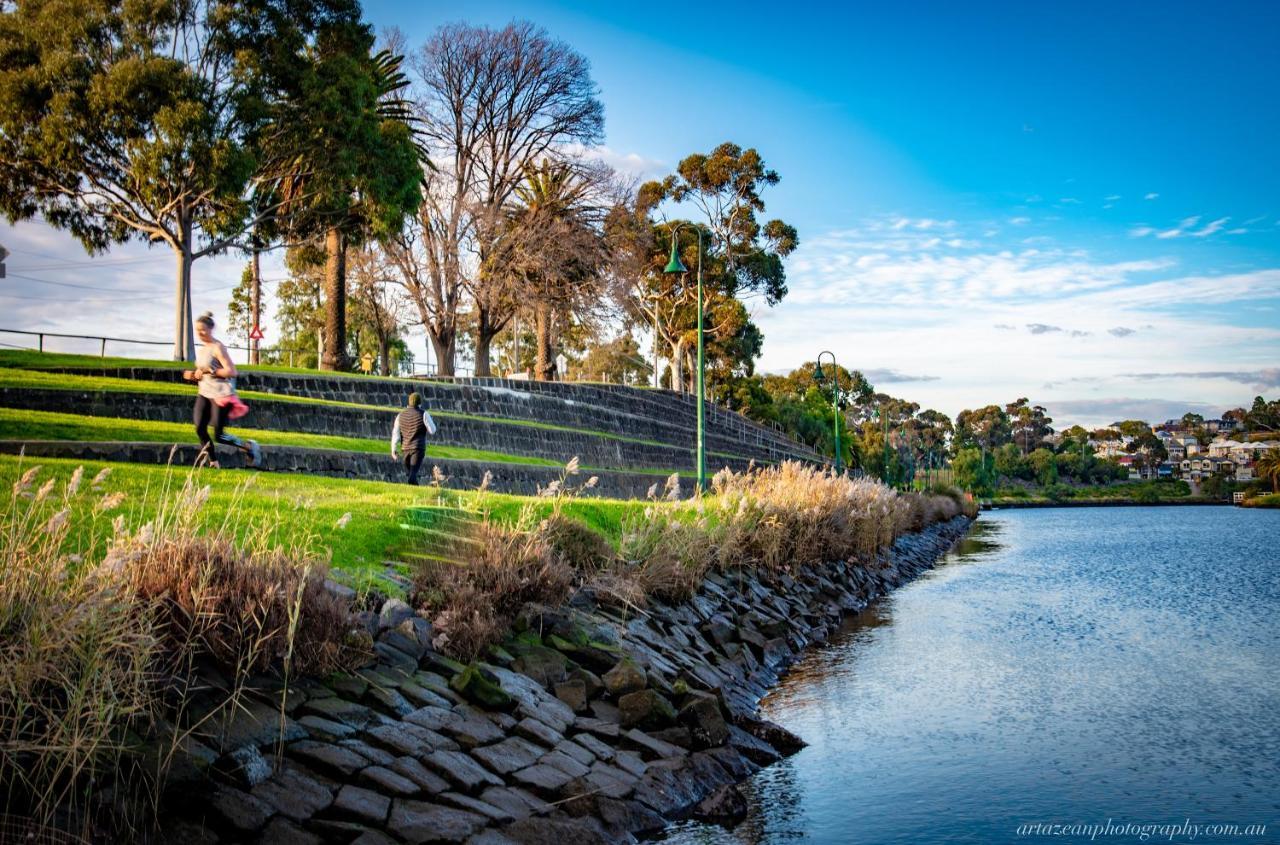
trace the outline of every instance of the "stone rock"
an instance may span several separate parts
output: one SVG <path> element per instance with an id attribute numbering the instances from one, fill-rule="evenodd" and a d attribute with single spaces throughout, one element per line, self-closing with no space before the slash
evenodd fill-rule
<path id="1" fill-rule="evenodd" d="M 570 775 L 571 779 L 585 776 L 589 770 L 588 766 L 561 751 L 554 751 L 544 756 L 539 762 L 559 769 Z"/>
<path id="2" fill-rule="evenodd" d="M 266 780 L 272 773 L 272 767 L 255 745 L 246 745 L 231 751 L 219 758 L 214 765 L 214 771 L 238 786 L 245 788 L 250 788 Z"/>
<path id="3" fill-rule="evenodd" d="M 302 829 L 292 822 L 277 816 L 263 831 L 261 839 L 262 843 L 272 843 L 272 845 L 322 845 L 323 840 L 319 836 Z"/>
<path id="4" fill-rule="evenodd" d="M 369 830 L 359 835 L 358 837 L 351 841 L 350 845 L 398 845 L 396 841 L 385 834 L 378 831 Z"/>
<path id="5" fill-rule="evenodd" d="M 413 609 L 402 600 L 394 597 L 386 600 L 380 610 L 378 620 L 379 629 L 384 630 L 394 628 L 415 615 Z"/>
<path id="6" fill-rule="evenodd" d="M 474 749 L 472 755 L 497 773 L 505 775 L 534 764 L 545 754 L 545 750 L 520 737 L 510 737 L 495 744 Z"/>
<path id="7" fill-rule="evenodd" d="M 608 693 L 616 697 L 641 690 L 645 687 L 647 680 L 644 670 L 628 657 L 625 657 L 604 675 L 601 679 Z"/>
<path id="8" fill-rule="evenodd" d="M 640 802 L 607 797 L 598 797 L 596 801 L 596 812 L 600 819 L 607 827 L 619 832 L 640 836 L 656 833 L 664 829 L 667 821 Z M 619 840 L 625 838 L 618 835 Z"/>
<path id="9" fill-rule="evenodd" d="M 311 740 L 303 740 L 292 744 L 285 749 L 288 754 L 323 771 L 333 773 L 343 777 L 349 777 L 368 765 L 368 760 L 350 749 Z"/>
<path id="10" fill-rule="evenodd" d="M 402 696 L 416 707 L 429 706 L 434 706 L 447 709 L 455 702 L 445 698 L 435 691 L 427 689 L 412 681 L 408 681 L 402 684 L 399 689 Z M 453 698 L 457 698 L 456 693 Z"/>
<path id="11" fill-rule="evenodd" d="M 758 719 L 749 719 L 742 722 L 741 727 L 748 733 L 765 742 L 786 756 L 793 754 L 807 746 L 806 742 L 793 733 L 771 721 Z"/>
<path id="12" fill-rule="evenodd" d="M 532 817 L 514 822 L 502 828 L 501 833 L 507 840 L 518 845 L 569 845 L 608 845 L 608 840 L 598 827 L 588 819 L 568 819 L 545 817 Z"/>
<path id="13" fill-rule="evenodd" d="M 444 733 L 452 737 L 463 747 L 470 748 L 500 740 L 504 735 L 503 731 L 493 722 L 483 716 L 480 712 L 460 707 L 450 710 L 429 706 L 413 711 L 405 717 L 405 721 L 429 730 Z"/>
<path id="14" fill-rule="evenodd" d="M 534 788 L 545 793 L 555 794 L 575 777 L 561 769 L 548 765 L 536 764 L 513 773 L 514 780 L 520 783 Z"/>
<path id="15" fill-rule="evenodd" d="M 217 750 L 228 751 L 248 745 L 262 747 L 282 742 L 289 742 L 306 737 L 306 731 L 287 715 L 282 718 L 278 703 L 272 704 L 263 701 L 249 700 L 242 703 L 229 713 L 227 718 L 211 720 L 216 726 L 207 742 Z"/>
<path id="16" fill-rule="evenodd" d="M 662 758 L 677 758 L 685 756 L 687 752 L 683 749 L 655 738 L 648 734 L 636 729 L 630 729 L 623 734 L 624 739 L 634 747 L 655 757 Z"/>
<path id="17" fill-rule="evenodd" d="M 216 816 L 236 831 L 244 833 L 255 831 L 262 827 L 272 814 L 272 809 L 263 802 L 240 790 L 225 788 L 217 788 L 208 797 L 209 806 Z"/>
<path id="18" fill-rule="evenodd" d="M 484 815 L 495 823 L 502 824 L 512 821 L 516 818 L 504 810 L 479 799 L 453 792 L 447 792 L 440 795 L 435 799 L 444 804 Z"/>
<path id="19" fill-rule="evenodd" d="M 328 742 L 333 742 L 353 736 L 357 730 L 349 725 L 314 715 L 304 715 L 298 719 L 298 724 L 304 728 L 312 739 Z"/>
<path id="20" fill-rule="evenodd" d="M 748 811 L 747 801 L 737 786 L 731 784 L 720 787 L 710 795 L 697 804 L 693 814 L 695 818 L 715 823 L 728 824 L 736 823 L 745 817 Z"/>
<path id="21" fill-rule="evenodd" d="M 393 688 L 378 686 L 371 686 L 364 697 L 366 701 L 377 706 L 380 710 L 396 717 L 402 717 L 410 713 L 415 709 L 400 692 Z"/>
<path id="22" fill-rule="evenodd" d="M 505 710 L 514 709 L 516 702 L 502 687 L 495 676 L 490 672 L 486 672 L 477 664 L 470 664 L 450 681 L 450 688 L 468 701 L 490 709 Z"/>
<path id="23" fill-rule="evenodd" d="M 364 695 L 369 686 L 369 681 L 365 678 L 355 674 L 340 672 L 329 675 L 328 686 L 340 695 L 353 699 L 357 699 Z"/>
<path id="24" fill-rule="evenodd" d="M 504 811 L 513 819 L 517 820 L 545 811 L 547 807 L 546 803 L 523 789 L 511 787 L 489 787 L 482 792 L 480 796 L 481 800 Z"/>
<path id="25" fill-rule="evenodd" d="M 545 745 L 549 748 L 553 747 L 563 740 L 563 734 L 555 730 L 543 722 L 530 718 L 525 718 L 516 725 L 514 732 L 518 735 Z"/>
<path id="26" fill-rule="evenodd" d="M 615 704 L 601 700 L 590 701 L 589 708 L 592 717 L 600 721 L 615 724 L 619 724 L 621 719 L 619 708 Z"/>
<path id="27" fill-rule="evenodd" d="M 441 777 L 428 769 L 418 760 L 412 757 L 400 757 L 389 767 L 396 773 L 405 777 L 426 792 L 436 794 L 448 790 L 450 784 Z"/>
<path id="28" fill-rule="evenodd" d="M 417 783 L 391 769 L 381 766 L 370 766 L 359 773 L 359 779 L 382 794 L 387 795 L 409 797 L 415 796 L 421 789 Z"/>
<path id="29" fill-rule="evenodd" d="M 421 761 L 449 781 L 455 784 L 465 792 L 475 793 L 487 785 L 502 786 L 502 780 L 468 756 L 460 752 L 452 751 L 435 751 Z"/>
<path id="30" fill-rule="evenodd" d="M 347 784 L 340 789 L 330 809 L 337 816 L 372 825 L 380 825 L 385 821 L 390 805 L 390 799 L 379 793 L 369 789 Z"/>
<path id="31" fill-rule="evenodd" d="M 650 689 L 642 689 L 621 696 L 618 701 L 622 727 L 662 728 L 673 724 L 677 714 L 672 704 L 657 691 Z"/>
<path id="32" fill-rule="evenodd" d="M 567 677 L 568 660 L 560 651 L 543 646 L 526 646 L 520 650 L 520 654 L 511 662 L 511 669 L 528 676 L 544 687 L 549 688 Z"/>
<path id="33" fill-rule="evenodd" d="M 679 722 L 689 729 L 695 746 L 699 748 L 719 747 L 728 740 L 729 734 L 728 726 L 715 697 L 707 694 L 691 694 L 686 702 L 679 710 L 677 716 Z"/>
<path id="34" fill-rule="evenodd" d="M 686 749 L 694 749 L 694 743 L 690 729 L 678 725 L 660 730 L 650 731 L 650 735 L 656 739 Z"/>
<path id="35" fill-rule="evenodd" d="M 568 679 L 572 681 L 582 681 L 586 690 L 586 695 L 588 699 L 594 698 L 599 695 L 604 691 L 604 687 L 602 679 L 594 673 L 582 667 L 575 667 L 568 672 Z"/>
<path id="36" fill-rule="evenodd" d="M 585 681 L 574 679 L 554 684 L 554 692 L 557 698 L 565 703 L 576 713 L 586 712 L 588 699 Z"/>
<path id="37" fill-rule="evenodd" d="M 388 828 L 411 845 L 423 845 L 427 843 L 456 843 L 463 841 L 486 826 L 489 820 L 481 814 L 426 802 L 398 799 L 393 802 Z"/>
<path id="38" fill-rule="evenodd" d="M 368 707 L 335 696 L 324 698 L 310 698 L 301 708 L 302 712 L 342 723 L 357 729 L 362 729 L 374 721 L 375 715 Z"/>
<path id="39" fill-rule="evenodd" d="M 346 748 L 357 753 L 373 764 L 385 766 L 390 765 L 396 756 L 380 748 L 374 747 L 360 739 L 350 738 L 336 743 L 341 747 Z"/>
<path id="40" fill-rule="evenodd" d="M 333 795 L 328 787 L 291 764 L 287 764 L 272 777 L 255 788 L 252 793 L 254 797 L 271 806 L 277 813 L 299 822 L 305 821 L 328 807 L 333 802 Z"/>

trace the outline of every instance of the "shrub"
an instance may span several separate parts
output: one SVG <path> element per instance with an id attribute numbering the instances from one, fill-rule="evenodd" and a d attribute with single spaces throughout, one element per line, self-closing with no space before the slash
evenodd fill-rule
<path id="1" fill-rule="evenodd" d="M 463 561 L 425 560 L 416 569 L 411 600 L 433 614 L 437 649 L 469 660 L 503 637 L 517 613 L 526 602 L 559 604 L 567 600 L 577 575 L 552 548 L 542 530 L 526 528 L 527 516 L 515 526 L 507 526 L 482 518 L 466 528 L 470 541 L 466 557 Z"/>

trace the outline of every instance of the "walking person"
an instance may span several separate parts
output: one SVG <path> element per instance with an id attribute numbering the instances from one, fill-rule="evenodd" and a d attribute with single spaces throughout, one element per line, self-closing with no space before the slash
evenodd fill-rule
<path id="1" fill-rule="evenodd" d="M 421 398 L 417 392 L 408 395 L 406 407 L 397 415 L 393 424 L 390 443 L 392 459 L 397 459 L 399 450 L 403 449 L 403 461 L 407 476 L 407 484 L 418 485 L 418 478 L 425 454 L 426 436 L 436 434 L 437 428 L 430 414 L 419 407 Z"/>
<path id="2" fill-rule="evenodd" d="M 261 449 L 255 440 L 243 440 L 224 431 L 227 422 L 241 417 L 248 412 L 248 406 L 241 401 L 235 390 L 237 371 L 231 356 L 224 344 L 213 336 L 214 321 L 211 312 L 206 312 L 195 320 L 195 330 L 200 343 L 196 349 L 195 370 L 184 371 L 183 376 L 185 380 L 196 382 L 198 391 L 193 410 L 193 421 L 202 447 L 196 463 L 206 462 L 213 467 L 220 467 L 216 455 L 216 444 L 221 443 L 233 446 L 245 453 L 247 466 L 256 467 L 261 466 Z M 210 425 L 214 430 L 211 438 L 209 431 Z"/>

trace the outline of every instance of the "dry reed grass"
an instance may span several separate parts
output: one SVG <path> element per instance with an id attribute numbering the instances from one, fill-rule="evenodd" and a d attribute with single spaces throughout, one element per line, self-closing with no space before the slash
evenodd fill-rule
<path id="1" fill-rule="evenodd" d="M 550 516 L 536 524 L 529 509 L 512 525 L 500 525 L 482 513 L 462 544 L 456 563 L 429 562 L 418 569 L 415 596 L 434 615 L 440 648 L 461 657 L 473 657 L 501 639 L 524 602 L 560 604 L 578 589 L 589 590 L 597 601 L 625 608 L 644 608 L 650 600 L 678 602 L 694 595 L 711 569 L 755 568 L 782 572 L 841 559 L 870 563 L 903 532 L 914 531 L 961 513 L 961 503 L 951 495 L 900 494 L 877 482 L 835 475 L 821 469 L 790 462 L 745 473 L 721 472 L 713 479 L 713 494 L 686 502 L 677 501 L 679 476 L 672 476 L 661 495 L 655 484 L 647 507 L 624 523 L 616 551 L 594 530 L 562 515 L 559 503 L 575 494 L 565 482 L 576 470 L 575 463 L 543 495 L 554 496 L 557 503 Z"/>
<path id="2" fill-rule="evenodd" d="M 252 673 L 273 667 L 287 678 L 300 671 L 326 671 L 355 656 L 348 647 L 349 610 L 323 588 L 324 568 L 278 551 L 235 547 L 231 524 L 204 525 L 200 511 L 209 490 L 195 486 L 193 473 L 179 486 L 167 481 L 134 510 L 154 516 L 136 532 L 126 532 L 122 494 L 101 492 L 110 470 L 103 470 L 87 485 L 79 468 L 59 490 L 54 479 L 41 480 L 39 466 L 26 470 L 12 488 L 0 514 L 0 784 L 4 784 L 2 814 L 28 818 L 36 827 L 54 824 L 79 834 L 109 830 L 108 836 L 132 836 L 149 823 L 177 748 L 198 725 L 184 724 L 195 665 L 211 659 L 225 669 L 236 690 Z M 74 522 L 81 519 L 112 519 L 113 536 L 107 548 L 73 547 Z M 108 787 L 115 800 L 101 807 L 94 793 Z M 225 707 L 236 707 L 234 690 Z"/>

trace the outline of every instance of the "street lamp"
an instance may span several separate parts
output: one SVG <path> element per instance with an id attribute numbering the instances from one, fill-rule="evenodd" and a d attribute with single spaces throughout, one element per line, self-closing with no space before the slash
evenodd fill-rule
<path id="1" fill-rule="evenodd" d="M 833 386 L 833 394 L 832 398 L 833 412 L 834 441 L 835 445 L 834 468 L 837 475 L 843 470 L 840 431 L 840 417 L 841 389 L 839 383 L 839 371 L 834 354 L 829 351 L 824 351 L 818 354 L 814 375 L 816 381 L 820 383 L 824 380 L 824 374 L 821 367 L 821 360 L 823 355 L 831 356 L 831 363 Z"/>
<path id="2" fill-rule="evenodd" d="M 687 225 L 691 225 L 698 233 L 697 285 L 697 361 L 696 384 L 696 458 L 697 486 L 700 492 L 707 489 L 706 468 L 705 433 L 704 345 L 702 260 L 703 256 L 703 229 L 699 225 L 681 223 L 673 227 L 670 258 L 663 272 L 670 274 L 686 274 L 687 269 L 679 257 L 678 232 Z"/>

